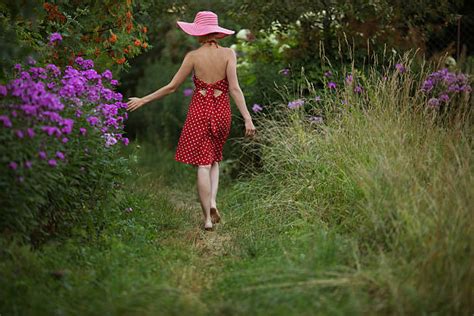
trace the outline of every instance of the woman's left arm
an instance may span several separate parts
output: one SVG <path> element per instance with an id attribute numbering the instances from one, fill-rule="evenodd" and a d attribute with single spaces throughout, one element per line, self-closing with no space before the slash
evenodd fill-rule
<path id="1" fill-rule="evenodd" d="M 130 97 L 127 103 L 127 111 L 133 111 L 137 109 L 145 104 L 155 100 L 161 99 L 163 97 L 176 91 L 186 78 L 191 72 L 193 68 L 193 63 L 192 52 L 188 52 L 185 56 L 180 68 L 169 83 L 161 88 L 152 93 L 141 98 L 134 97 Z"/>

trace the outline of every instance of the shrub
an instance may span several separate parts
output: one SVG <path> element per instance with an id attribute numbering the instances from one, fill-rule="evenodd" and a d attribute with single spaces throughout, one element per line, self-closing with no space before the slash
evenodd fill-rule
<path id="1" fill-rule="evenodd" d="M 27 65 L 15 64 L 14 78 L 5 85 L 0 85 L 0 149 L 2 153 L 0 161 L 0 197 L 1 201 L 0 226 L 1 232 L 18 232 L 26 239 L 39 242 L 43 237 L 71 227 L 76 224 L 83 214 L 101 204 L 117 183 L 116 176 L 124 174 L 127 170 L 124 159 L 116 159 L 118 149 L 116 143 L 128 144 L 128 139 L 123 136 L 123 122 L 127 117 L 121 94 L 112 90 L 119 82 L 112 78 L 112 72 L 107 70 L 100 74 L 95 71 L 93 61 L 77 57 L 74 66 L 68 66 L 62 69 L 54 64 L 48 64 L 43 67 L 38 66 L 35 60 L 30 58 Z"/>

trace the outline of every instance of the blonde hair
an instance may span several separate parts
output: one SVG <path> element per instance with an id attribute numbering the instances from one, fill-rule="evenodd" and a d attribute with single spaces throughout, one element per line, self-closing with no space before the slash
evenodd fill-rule
<path id="1" fill-rule="evenodd" d="M 202 43 L 208 40 L 215 39 L 215 40 L 220 39 L 217 37 L 219 33 L 217 32 L 213 32 L 215 33 L 210 33 L 205 35 L 199 36 L 197 36 L 198 41 L 201 43 Z"/>

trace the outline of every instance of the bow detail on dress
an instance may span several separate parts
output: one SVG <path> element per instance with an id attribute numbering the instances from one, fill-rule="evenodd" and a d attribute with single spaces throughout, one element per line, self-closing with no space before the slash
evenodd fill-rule
<path id="1" fill-rule="evenodd" d="M 205 101 L 204 103 L 206 116 L 210 127 L 212 135 L 218 137 L 219 129 L 219 122 L 217 121 L 217 117 L 216 112 L 218 104 L 218 100 L 223 94 L 228 92 L 228 85 L 227 78 L 222 79 L 213 83 L 207 83 L 193 75 L 193 78 L 195 86 L 195 93 L 203 94 L 199 90 L 206 90 Z M 214 94 L 215 89 L 222 91 L 220 95 L 216 97 Z"/>

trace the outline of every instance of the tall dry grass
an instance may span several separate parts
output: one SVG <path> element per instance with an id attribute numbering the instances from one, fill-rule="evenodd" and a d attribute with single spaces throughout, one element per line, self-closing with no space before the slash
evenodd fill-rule
<path id="1" fill-rule="evenodd" d="M 406 56 L 403 62 L 408 71 L 401 73 L 393 70 L 393 62 L 382 72 L 369 69 L 360 75 L 366 89 L 363 97 L 352 92 L 351 88 L 345 87 L 334 95 L 317 89 L 309 82 L 303 82 L 295 94 L 282 89 L 283 103 L 274 104 L 276 111 L 260 119 L 258 141 L 262 167 L 247 184 L 236 186 L 235 194 L 246 197 L 247 204 L 263 206 L 266 216 L 282 223 L 295 216 L 318 229 L 323 225 L 353 240 L 355 254 L 353 277 L 363 282 L 359 289 L 368 292 L 377 311 L 403 314 L 426 313 L 455 314 L 470 314 L 474 309 L 472 283 L 474 279 L 474 215 L 473 129 L 469 95 L 457 99 L 452 111 L 445 118 L 426 106 L 426 98 L 419 92 L 420 82 L 429 72 L 427 65 L 411 65 L 412 60 Z M 285 101 L 303 97 L 310 100 L 316 95 L 324 96 L 319 103 L 306 102 L 305 107 L 289 110 Z M 307 116 L 312 110 L 323 114 L 324 124 L 308 123 Z M 298 94 L 305 90 L 310 92 L 309 96 Z"/>

